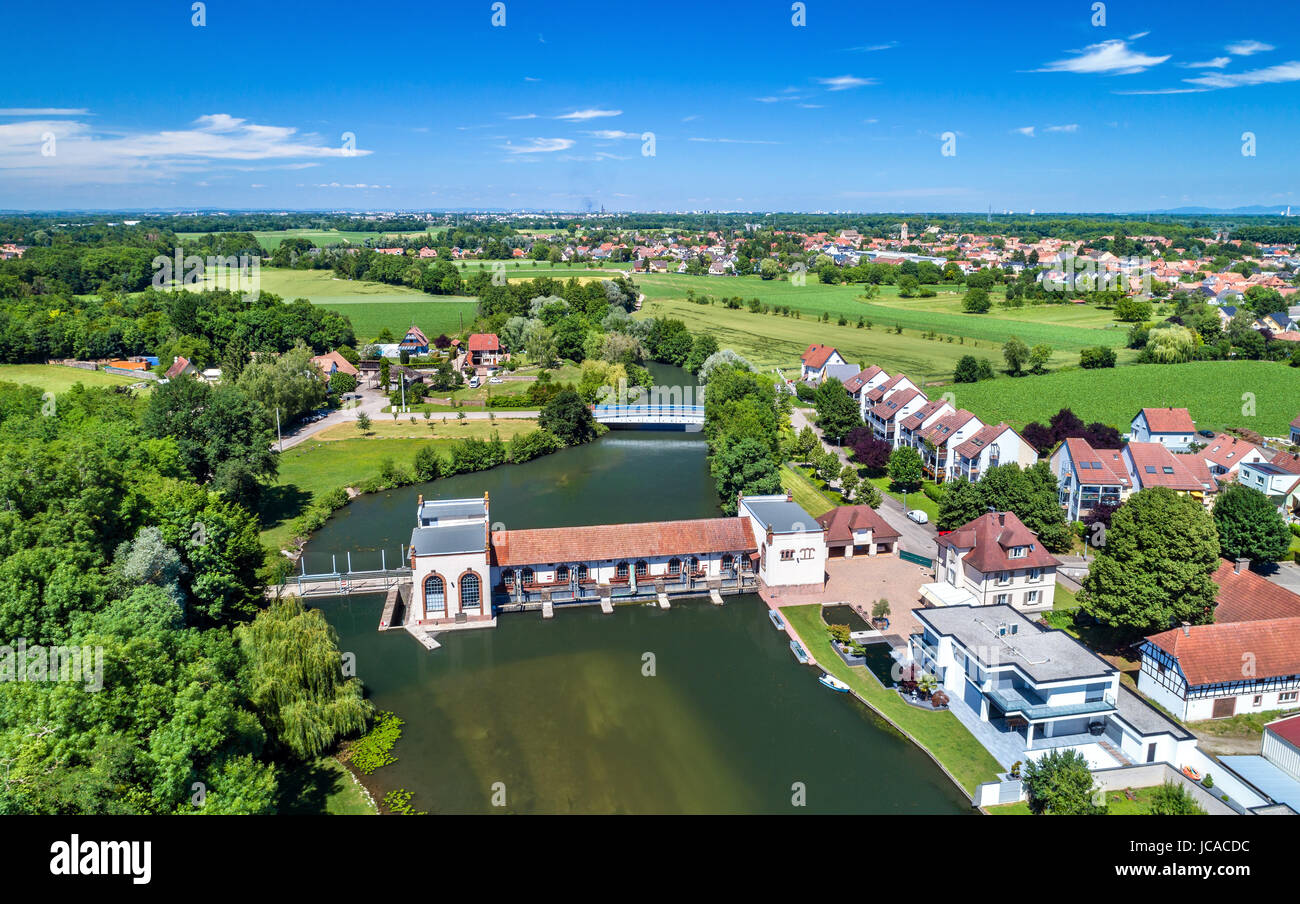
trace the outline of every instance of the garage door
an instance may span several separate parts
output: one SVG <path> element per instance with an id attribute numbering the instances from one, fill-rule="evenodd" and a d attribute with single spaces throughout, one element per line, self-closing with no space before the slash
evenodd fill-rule
<path id="1" fill-rule="evenodd" d="M 1233 716 L 1235 713 L 1236 697 L 1217 698 L 1213 703 L 1212 718 L 1223 718 Z"/>

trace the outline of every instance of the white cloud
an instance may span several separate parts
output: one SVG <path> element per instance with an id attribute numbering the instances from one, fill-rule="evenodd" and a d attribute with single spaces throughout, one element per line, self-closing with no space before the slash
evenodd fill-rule
<path id="1" fill-rule="evenodd" d="M 583 121 L 596 118 L 612 117 L 622 115 L 622 110 L 607 110 L 590 108 L 575 111 L 555 117 L 556 119 L 568 121 Z"/>
<path id="2" fill-rule="evenodd" d="M 619 130 L 597 130 L 582 133 L 598 139 L 607 140 L 639 139 L 641 137 L 636 133 Z"/>
<path id="3" fill-rule="evenodd" d="M 1017 128 L 1011 130 L 1013 133 L 1022 135 L 1028 137 L 1035 137 L 1035 127 L 1033 125 Z"/>
<path id="4" fill-rule="evenodd" d="M 876 79 L 859 77 L 848 75 L 818 79 L 819 83 L 825 86 L 831 91 L 837 91 L 877 84 Z"/>
<path id="5" fill-rule="evenodd" d="M 1244 40 L 1227 45 L 1225 49 L 1228 53 L 1238 56 L 1247 56 L 1262 52 L 1266 52 L 1274 50 L 1274 46 L 1255 40 Z"/>
<path id="6" fill-rule="evenodd" d="M 84 108 L 0 108 L 0 116 L 82 116 L 89 115 L 89 111 Z"/>
<path id="7" fill-rule="evenodd" d="M 528 145 L 516 145 L 508 144 L 503 148 L 512 154 L 550 153 L 569 149 L 575 144 L 575 140 L 564 138 L 533 138 Z"/>
<path id="8" fill-rule="evenodd" d="M 1130 48 L 1125 40 L 1113 39 L 1089 46 L 1081 51 L 1072 51 L 1076 56 L 1045 64 L 1038 72 L 1068 72 L 1088 74 L 1132 74 L 1144 71 L 1169 59 L 1170 55 L 1154 56 L 1144 54 Z"/>
<path id="9" fill-rule="evenodd" d="M 1300 80 L 1300 62 L 1290 61 L 1279 65 L 1238 73 L 1203 73 L 1200 77 L 1184 79 L 1187 83 L 1202 86 L 1206 88 L 1226 88 L 1290 82 Z"/>
<path id="10" fill-rule="evenodd" d="M 1185 68 L 1205 69 L 1224 68 L 1231 62 L 1231 57 L 1227 56 L 1222 56 L 1203 61 L 1178 64 Z"/>
<path id="11" fill-rule="evenodd" d="M 1045 132 L 1062 133 L 1076 133 L 1079 127 L 1078 124 L 1072 123 L 1071 124 L 1055 125 L 1050 125 L 1045 127 Z"/>
<path id="12" fill-rule="evenodd" d="M 537 113 L 528 113 L 524 114 L 508 116 L 507 118 L 511 120 L 529 120 L 537 118 Z"/>
<path id="13" fill-rule="evenodd" d="M 886 43 L 873 45 L 866 45 L 848 48 L 849 52 L 876 52 L 891 49 L 898 46 L 899 41 L 890 41 Z"/>

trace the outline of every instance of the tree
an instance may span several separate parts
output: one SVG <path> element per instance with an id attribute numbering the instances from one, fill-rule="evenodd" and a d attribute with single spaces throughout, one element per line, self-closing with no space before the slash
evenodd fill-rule
<path id="1" fill-rule="evenodd" d="M 1078 597 L 1085 611 L 1102 623 L 1119 629 L 1132 636 L 1162 631 L 1179 622 L 1202 624 L 1210 621 L 1218 588 L 1211 578 L 1219 563 L 1219 542 L 1213 519 L 1199 502 L 1162 486 L 1137 492 L 1116 510 Z"/>
<path id="2" fill-rule="evenodd" d="M 840 486 L 842 498 L 846 501 L 853 501 L 856 492 L 861 481 L 856 469 L 849 465 L 845 465 L 840 474 Z"/>
<path id="3" fill-rule="evenodd" d="M 972 483 L 963 476 L 944 484 L 944 492 L 939 500 L 936 528 L 943 531 L 955 530 L 984 514 L 986 508 L 979 485 Z"/>
<path id="4" fill-rule="evenodd" d="M 794 449 L 799 461 L 805 463 L 811 462 L 814 452 L 821 448 L 821 443 L 817 435 L 811 426 L 805 426 L 798 434 L 794 445 Z"/>
<path id="5" fill-rule="evenodd" d="M 356 426 L 359 432 L 365 435 L 369 434 L 371 427 L 371 421 L 368 415 L 363 411 L 358 413 L 356 420 Z"/>
<path id="6" fill-rule="evenodd" d="M 838 478 L 841 470 L 839 457 L 833 452 L 825 451 L 816 456 L 816 474 L 823 482 L 830 484 Z"/>
<path id="7" fill-rule="evenodd" d="M 875 472 L 883 471 L 888 465 L 890 456 L 893 450 L 889 442 L 876 438 L 871 428 L 863 426 L 854 428 L 847 434 L 845 445 L 850 448 L 854 460 L 870 471 Z"/>
<path id="8" fill-rule="evenodd" d="M 983 314 L 988 312 L 991 308 L 991 301 L 987 289 L 981 286 L 974 286 L 969 288 L 963 297 L 962 303 L 963 311 L 970 313 Z"/>
<path id="9" fill-rule="evenodd" d="M 1017 337 L 1013 336 L 1002 346 L 1003 355 L 1007 365 L 1009 373 L 1015 376 L 1019 375 L 1030 356 L 1031 352 L 1027 345 Z"/>
<path id="10" fill-rule="evenodd" d="M 1142 356 L 1155 363 L 1183 363 L 1191 360 L 1195 350 L 1196 340 L 1191 331 L 1184 327 L 1176 325 L 1170 325 L 1149 331 L 1147 342 Z"/>
<path id="11" fill-rule="evenodd" d="M 1112 368 L 1116 365 L 1116 353 L 1113 349 L 1106 346 L 1083 348 L 1080 353 L 1080 366 L 1085 369 Z"/>
<path id="12" fill-rule="evenodd" d="M 315 757 L 331 747 L 340 738 L 364 730 L 373 709 L 363 698 L 359 680 L 344 677 L 336 634 L 319 609 L 305 610 L 300 600 L 294 597 L 273 603 L 250 623 L 235 630 L 240 650 L 247 667 L 250 700 L 260 716 L 270 738 L 301 758 Z"/>
<path id="13" fill-rule="evenodd" d="M 1038 758 L 1029 761 L 1024 767 L 1022 773 L 1030 810 L 1036 815 L 1097 815 L 1105 813 L 1106 808 L 1092 803 L 1095 792 L 1093 777 L 1085 755 L 1072 748 L 1057 748 Z"/>
<path id="14" fill-rule="evenodd" d="M 910 491 L 920 487 L 923 480 L 923 464 L 919 453 L 911 447 L 901 446 L 891 452 L 888 465 L 888 474 L 894 487 L 898 489 Z"/>
<path id="15" fill-rule="evenodd" d="M 1041 374 L 1046 372 L 1046 367 L 1051 358 L 1052 350 L 1051 346 L 1044 344 L 1039 344 L 1032 347 L 1029 352 L 1028 363 L 1030 372 L 1034 374 Z"/>
<path id="16" fill-rule="evenodd" d="M 422 481 L 432 481 L 438 479 L 441 475 L 443 464 L 443 460 L 436 447 L 431 444 L 420 446 L 415 455 L 414 462 L 414 473 Z"/>
<path id="17" fill-rule="evenodd" d="M 1273 562 L 1286 556 L 1290 548 L 1291 534 L 1284 519 L 1267 496 L 1255 489 L 1233 481 L 1220 493 L 1213 506 L 1212 516 L 1219 535 L 1220 553 L 1224 559 L 1234 560 L 1244 558 L 1260 563 Z"/>
<path id="18" fill-rule="evenodd" d="M 545 405 L 539 415 L 539 426 L 555 435 L 566 446 L 576 445 L 588 442 L 595 438 L 597 432 L 595 420 L 590 410 L 575 390 L 565 389 L 560 392 Z"/>
<path id="19" fill-rule="evenodd" d="M 1199 805 L 1185 786 L 1174 782 L 1166 781 L 1153 790 L 1147 815 L 1207 815 L 1205 810 Z"/>
<path id="20" fill-rule="evenodd" d="M 274 418 L 277 409 L 282 422 L 287 422 L 307 413 L 325 403 L 327 387 L 320 368 L 312 363 L 313 351 L 300 341 L 295 347 L 279 356 L 262 355 L 250 362 L 243 370 L 236 385 L 252 398 L 262 404 Z"/>
<path id="21" fill-rule="evenodd" d="M 964 355 L 959 359 L 954 372 L 954 382 L 961 383 L 974 383 L 980 380 L 980 369 L 976 358 L 972 355 Z"/>
<path id="22" fill-rule="evenodd" d="M 780 471 L 767 446 L 759 440 L 751 437 L 745 437 L 734 443 L 728 443 L 717 450 L 712 457 L 710 467 L 718 491 L 721 507 L 726 514 L 733 515 L 737 512 L 737 494 L 756 495 L 774 494 L 781 491 Z"/>
<path id="23" fill-rule="evenodd" d="M 840 381 L 834 378 L 828 378 L 817 387 L 814 403 L 818 418 L 817 422 L 827 440 L 842 444 L 849 432 L 854 428 L 863 425 L 858 407 Z"/>

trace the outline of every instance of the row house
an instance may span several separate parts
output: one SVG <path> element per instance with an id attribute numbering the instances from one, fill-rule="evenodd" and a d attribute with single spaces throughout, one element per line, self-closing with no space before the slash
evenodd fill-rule
<path id="1" fill-rule="evenodd" d="M 887 442 L 896 449 L 898 445 L 899 422 L 903 419 L 927 405 L 929 401 L 919 389 L 904 389 L 892 392 L 868 411 L 867 425 L 871 428 L 876 439 Z"/>
<path id="2" fill-rule="evenodd" d="M 1029 468 L 1038 461 L 1037 453 L 1018 433 L 1005 423 L 983 427 L 955 448 L 955 473 L 971 482 L 978 482 L 989 468 L 1002 464 L 1013 463 L 1022 468 Z"/>
<path id="3" fill-rule="evenodd" d="M 873 365 L 844 381 L 845 388 L 861 411 L 863 395 L 890 379 L 889 375 L 878 366 Z"/>
<path id="4" fill-rule="evenodd" d="M 920 434 L 954 412 L 953 406 L 944 399 L 929 401 L 913 412 L 900 420 L 895 445 L 918 448 Z"/>
<path id="5" fill-rule="evenodd" d="M 987 425 L 969 410 L 958 409 L 930 426 L 912 434 L 914 446 L 921 455 L 924 473 L 938 484 L 957 477 L 957 461 L 956 448 Z"/>
<path id="6" fill-rule="evenodd" d="M 1129 442 L 1123 450 L 1123 460 L 1128 475 L 1132 483 L 1131 490 L 1135 492 L 1156 487 L 1165 487 L 1181 495 L 1189 496 L 1207 507 L 1218 489 L 1217 482 L 1211 475 L 1204 461 L 1193 455 L 1175 455 L 1165 446 L 1157 442 Z"/>
<path id="7" fill-rule="evenodd" d="M 864 422 L 869 423 L 868 416 L 869 411 L 891 394 L 901 391 L 912 390 L 919 392 L 920 388 L 904 375 L 900 374 L 879 383 L 872 388 L 861 392 L 859 410 L 860 416 Z"/>

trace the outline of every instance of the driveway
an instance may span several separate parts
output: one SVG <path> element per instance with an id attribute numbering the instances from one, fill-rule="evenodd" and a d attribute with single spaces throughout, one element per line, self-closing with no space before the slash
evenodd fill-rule
<path id="1" fill-rule="evenodd" d="M 934 559 L 937 554 L 936 538 L 938 533 L 932 524 L 920 525 L 907 518 L 901 502 L 882 492 L 882 502 L 877 511 L 891 527 L 900 532 L 900 543 L 903 550 Z M 834 451 L 843 464 L 851 464 L 843 448 L 827 445 L 820 430 L 811 421 L 805 409 L 794 407 L 791 413 L 792 427 L 797 434 L 806 426 L 810 426 L 822 441 L 824 448 Z"/>

